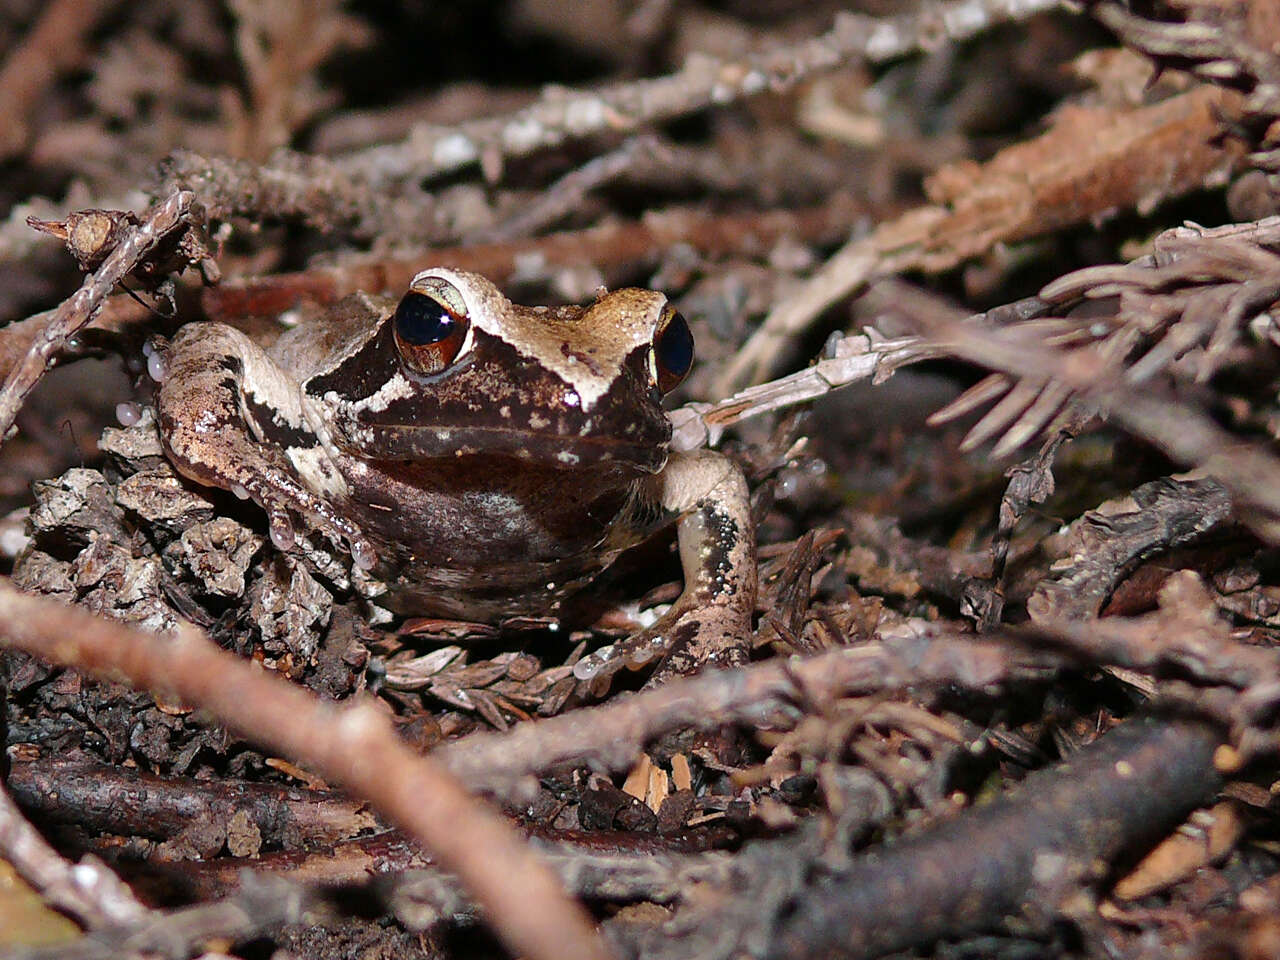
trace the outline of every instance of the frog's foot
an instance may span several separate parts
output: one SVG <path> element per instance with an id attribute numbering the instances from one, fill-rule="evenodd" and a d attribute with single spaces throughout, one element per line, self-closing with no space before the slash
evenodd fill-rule
<path id="1" fill-rule="evenodd" d="M 622 641 L 594 652 L 574 666 L 574 675 L 581 680 L 609 677 L 624 667 L 639 669 L 662 657 L 649 685 L 708 669 L 738 666 L 747 663 L 756 589 L 754 537 L 745 478 L 731 462 L 719 454 L 705 451 L 674 456 L 659 478 L 662 509 L 678 515 L 677 538 L 686 583 L 681 596 L 654 625 Z"/>
<path id="2" fill-rule="evenodd" d="M 662 660 L 647 685 L 654 685 L 676 677 L 694 674 L 702 670 L 743 666 L 748 660 L 749 622 L 745 623 L 737 610 L 727 609 L 725 605 L 702 605 L 677 602 L 655 624 L 624 639 L 596 650 L 581 659 L 574 667 L 574 676 L 580 680 L 595 680 L 610 677 L 623 669 L 640 670 Z"/>

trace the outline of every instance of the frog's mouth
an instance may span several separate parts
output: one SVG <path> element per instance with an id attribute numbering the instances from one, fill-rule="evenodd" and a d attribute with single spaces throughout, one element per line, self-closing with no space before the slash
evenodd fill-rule
<path id="1" fill-rule="evenodd" d="M 670 426 L 663 416 L 662 430 L 641 430 L 638 424 L 631 435 L 594 434 L 577 436 L 507 425 L 424 426 L 405 424 L 385 424 L 359 428 L 360 436 L 346 439 L 354 442 L 349 445 L 338 438 L 338 444 L 362 459 L 415 461 L 481 457 L 493 457 L 568 469 L 589 466 L 611 465 L 641 473 L 657 473 L 667 461 Z"/>

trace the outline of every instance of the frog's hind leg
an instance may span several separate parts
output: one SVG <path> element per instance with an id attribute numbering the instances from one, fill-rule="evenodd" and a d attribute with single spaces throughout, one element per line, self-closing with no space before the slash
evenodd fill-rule
<path id="1" fill-rule="evenodd" d="M 283 551 L 292 547 L 295 539 L 290 513 L 297 513 L 337 541 L 347 541 L 357 565 L 367 568 L 374 564 L 374 549 L 355 523 L 339 514 L 328 501 L 316 495 L 302 482 L 287 452 L 294 445 L 312 450 L 320 444 L 301 416 L 301 399 L 297 388 L 266 354 L 239 331 L 221 324 L 207 323 L 185 327 L 167 351 L 155 402 L 161 437 L 170 460 L 181 473 L 200 484 L 218 487 L 255 501 L 268 513 L 272 542 Z"/>

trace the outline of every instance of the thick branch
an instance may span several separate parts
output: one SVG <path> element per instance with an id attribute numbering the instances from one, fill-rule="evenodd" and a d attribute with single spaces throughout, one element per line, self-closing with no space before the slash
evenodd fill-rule
<path id="1" fill-rule="evenodd" d="M 2 643 L 56 662 L 100 674 L 122 676 L 137 687 L 167 692 L 170 697 L 204 710 L 253 743 L 296 759 L 323 777 L 367 799 L 391 821 L 419 840 L 447 868 L 458 875 L 512 949 L 538 958 L 577 957 L 601 960 L 608 956 L 581 908 L 566 898 L 554 878 L 501 818 L 480 804 L 435 762 L 417 755 L 395 735 L 385 717 L 370 702 L 341 707 L 327 703 L 216 647 L 196 628 L 183 628 L 173 636 L 157 636 L 111 622 L 56 602 L 22 594 L 6 582 L 0 583 L 0 622 L 4 623 Z"/>

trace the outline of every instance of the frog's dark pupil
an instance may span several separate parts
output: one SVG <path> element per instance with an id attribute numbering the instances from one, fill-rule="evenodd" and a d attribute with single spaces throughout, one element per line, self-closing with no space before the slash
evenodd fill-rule
<path id="1" fill-rule="evenodd" d="M 676 311 L 671 318 L 656 346 L 657 359 L 660 367 L 670 375 L 677 378 L 683 377 L 691 367 L 694 354 L 694 341 L 687 323 L 681 314 Z"/>
<path id="2" fill-rule="evenodd" d="M 394 319 L 397 335 L 406 343 L 415 346 L 434 344 L 445 340 L 457 329 L 458 321 L 443 305 L 431 297 L 411 291 L 402 298 L 395 312 Z"/>

